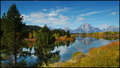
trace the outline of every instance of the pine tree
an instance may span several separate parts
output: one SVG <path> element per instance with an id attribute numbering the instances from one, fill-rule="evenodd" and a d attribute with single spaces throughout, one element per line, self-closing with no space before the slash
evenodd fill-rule
<path id="1" fill-rule="evenodd" d="M 15 4 L 13 4 L 9 9 L 7 13 L 7 15 L 5 15 L 5 12 L 3 15 L 1 21 L 1 29 L 3 32 L 3 36 L 1 38 L 1 44 L 3 49 L 7 49 L 5 50 L 9 53 L 7 54 L 13 54 L 14 56 L 14 65 L 16 68 L 17 63 L 16 65 L 17 61 L 16 63 L 17 59 L 17 56 L 19 49 L 22 45 L 24 45 L 23 39 L 24 39 L 23 33 L 21 32 L 23 32 L 23 28 L 25 24 L 22 22 L 23 16 L 22 18 Z"/>
<path id="2" fill-rule="evenodd" d="M 41 32 L 38 32 L 35 42 L 36 50 L 40 52 L 38 55 L 38 56 L 39 57 L 41 57 L 38 59 L 40 59 L 46 63 L 47 65 L 48 63 L 48 61 L 51 57 L 52 56 L 50 51 L 54 49 L 55 45 L 54 47 L 55 37 L 53 37 L 52 33 L 50 31 L 47 27 L 46 24 L 41 30 Z M 39 55 L 43 55 L 41 56 L 39 56 Z"/>
<path id="3" fill-rule="evenodd" d="M 66 33 L 66 34 L 68 38 L 71 37 L 69 29 Z"/>

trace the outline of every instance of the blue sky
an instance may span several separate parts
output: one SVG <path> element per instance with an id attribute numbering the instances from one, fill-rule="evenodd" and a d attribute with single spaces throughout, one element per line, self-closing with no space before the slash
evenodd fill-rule
<path id="1" fill-rule="evenodd" d="M 20 13 L 23 16 L 24 20 L 22 21 L 26 22 L 26 25 L 33 25 L 44 26 L 46 23 L 48 27 L 61 28 L 68 27 L 72 29 L 75 29 L 82 25 L 84 23 L 88 23 L 92 25 L 93 27 L 100 28 L 100 29 L 109 27 L 111 25 L 115 25 L 113 26 L 119 27 L 119 1 L 1 1 L 1 15 L 3 15 L 3 13 L 7 13 L 8 10 L 11 5 L 15 3 Z"/>

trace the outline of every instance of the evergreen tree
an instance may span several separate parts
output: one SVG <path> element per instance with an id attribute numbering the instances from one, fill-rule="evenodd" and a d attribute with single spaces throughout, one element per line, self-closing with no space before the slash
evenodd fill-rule
<path id="1" fill-rule="evenodd" d="M 14 65 L 16 68 L 17 63 L 16 65 L 17 61 L 16 63 L 17 59 L 17 55 L 19 50 L 22 45 L 24 45 L 23 39 L 24 39 L 23 33 L 21 32 L 23 32 L 23 28 L 25 24 L 22 22 L 22 20 L 23 16 L 22 18 L 15 4 L 13 4 L 9 9 L 6 16 L 5 13 L 3 14 L 1 22 L 1 30 L 3 31 L 3 35 L 1 39 L 2 50 L 3 49 L 5 49 L 8 53 L 9 54 L 13 54 L 14 58 Z"/>
<path id="2" fill-rule="evenodd" d="M 66 33 L 66 34 L 68 38 L 71 37 L 69 29 Z"/>
<path id="3" fill-rule="evenodd" d="M 45 25 L 41 30 L 41 32 L 49 32 L 50 31 L 46 25 L 45 23 Z"/>
<path id="4" fill-rule="evenodd" d="M 48 29 L 46 25 L 41 29 L 41 32 L 38 32 L 35 42 L 35 44 L 39 46 L 44 46 L 42 47 L 47 46 L 48 46 L 54 43 L 55 39 L 54 35 L 53 37 L 52 34 L 49 29 Z"/>
<path id="5" fill-rule="evenodd" d="M 54 47 L 55 38 L 48 28 L 47 28 L 46 24 L 41 30 L 41 32 L 38 32 L 35 42 L 35 45 L 36 49 L 35 50 L 40 52 L 38 55 L 38 57 L 41 57 L 39 58 L 37 59 L 40 59 L 47 64 L 48 64 L 49 60 L 52 56 L 51 57 L 51 52 L 49 51 L 54 50 L 55 45 Z M 43 62 L 39 62 L 41 66 L 42 63 Z M 41 56 L 41 55 L 42 55 L 43 56 Z"/>

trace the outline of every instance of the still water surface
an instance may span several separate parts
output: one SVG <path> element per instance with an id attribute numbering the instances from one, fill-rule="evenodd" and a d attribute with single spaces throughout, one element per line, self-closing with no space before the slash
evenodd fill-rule
<path id="1" fill-rule="evenodd" d="M 69 46 L 67 46 L 68 44 L 65 44 L 65 46 L 61 46 L 57 47 L 57 45 L 54 50 L 50 51 L 53 52 L 60 51 L 59 56 L 60 54 L 60 60 L 58 61 L 63 61 L 63 60 L 67 61 L 68 60 L 72 57 L 73 53 L 79 51 L 85 53 L 87 53 L 88 52 L 90 48 L 95 47 L 99 47 L 103 45 L 109 44 L 109 43 L 117 40 L 110 40 L 100 39 L 96 39 L 92 37 L 76 37 L 76 39 L 74 43 L 72 45 L 70 41 L 68 41 L 69 43 Z M 32 56 L 33 58 L 32 59 L 29 57 L 25 60 L 30 61 L 35 61 L 33 62 L 37 61 L 35 59 L 38 57 L 33 55 Z M 30 49 L 23 48 L 23 51 L 30 51 Z M 34 47 L 33 45 L 31 52 L 32 53 L 34 53 Z M 62 43 L 61 41 L 60 43 Z"/>
<path id="2" fill-rule="evenodd" d="M 44 57 L 47 56 L 51 56 L 50 57 L 54 54 L 51 53 L 55 53 L 58 52 L 58 56 L 57 54 L 56 57 L 55 57 L 57 61 L 56 60 L 55 62 L 60 61 L 64 62 L 63 61 L 65 60 L 66 61 L 70 59 L 72 57 L 73 53 L 77 52 L 78 51 L 85 53 L 86 53 L 88 52 L 90 48 L 95 47 L 99 47 L 103 45 L 109 44 L 111 42 L 118 40 L 118 38 L 114 39 L 110 39 L 110 38 L 106 40 L 105 38 L 103 39 L 98 39 L 91 37 L 79 37 L 79 36 L 73 41 L 67 41 L 66 43 L 66 41 L 55 43 L 59 45 L 55 46 L 53 50 L 51 50 L 49 55 L 45 54 L 44 53 L 45 56 L 44 56 L 38 55 L 41 54 L 40 49 L 39 51 L 37 50 L 36 49 L 34 45 L 31 47 L 23 47 L 22 50 L 23 51 L 32 53 L 30 55 L 26 55 L 26 57 L 21 56 L 19 59 L 16 61 L 19 62 L 22 60 L 23 60 L 27 62 L 27 66 L 31 66 L 34 65 L 34 66 L 38 64 L 40 63 L 37 61 L 41 61 L 41 60 L 46 58 Z M 7 61 L 1 61 L 5 63 L 10 63 Z M 54 57 L 54 56 L 50 59 L 51 60 L 55 58 Z M 17 57 L 18 57 L 20 56 L 18 53 Z M 12 59 L 14 59 L 13 56 Z M 46 63 L 48 63 L 47 60 Z M 53 60 L 53 62 L 55 61 Z"/>

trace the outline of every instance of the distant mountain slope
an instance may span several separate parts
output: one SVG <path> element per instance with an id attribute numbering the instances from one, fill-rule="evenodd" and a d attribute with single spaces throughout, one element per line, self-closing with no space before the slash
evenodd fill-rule
<path id="1" fill-rule="evenodd" d="M 113 26 L 109 26 L 107 29 L 107 31 L 119 31 L 119 28 L 112 25 Z"/>
<path id="2" fill-rule="evenodd" d="M 56 28 L 52 27 L 48 27 L 49 30 L 54 30 Z"/>
<path id="3" fill-rule="evenodd" d="M 68 27 L 64 27 L 63 29 L 67 32 L 69 30 L 71 32 L 73 31 Z"/>
<path id="4" fill-rule="evenodd" d="M 62 30 L 64 29 L 60 28 L 48 27 L 49 30 L 53 30 L 58 29 Z"/>
<path id="5" fill-rule="evenodd" d="M 34 25 L 27 25 L 23 28 L 26 30 L 40 30 L 42 27 Z"/>
<path id="6" fill-rule="evenodd" d="M 86 31 L 82 30 L 84 29 L 78 28 L 74 30 L 73 29 L 72 33 L 86 33 Z"/>
<path id="7" fill-rule="evenodd" d="M 105 29 L 106 28 L 102 29 L 103 32 L 108 31 L 113 31 L 111 32 L 117 31 L 118 33 L 119 29 L 119 28 L 112 25 L 113 26 L 109 26 L 109 27 Z"/>
<path id="8" fill-rule="evenodd" d="M 104 32 L 108 30 L 104 28 L 100 30 L 102 30 L 102 32 Z"/>
<path id="9" fill-rule="evenodd" d="M 90 25 L 91 24 L 85 23 L 73 31 L 73 33 L 92 33 L 97 32 L 101 32 L 103 31 L 98 28 L 95 28 Z"/>

